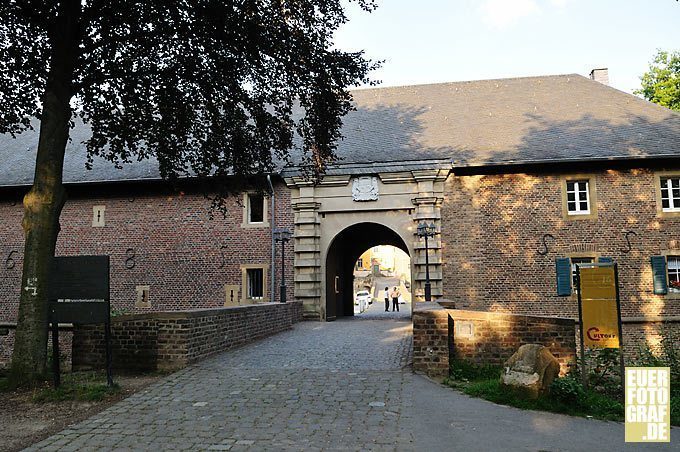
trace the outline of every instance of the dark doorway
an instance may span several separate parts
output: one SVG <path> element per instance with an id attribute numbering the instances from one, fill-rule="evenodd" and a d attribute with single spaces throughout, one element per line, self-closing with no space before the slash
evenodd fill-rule
<path id="1" fill-rule="evenodd" d="M 357 260 L 366 249 L 380 245 L 392 245 L 409 254 L 408 248 L 399 235 L 388 227 L 375 223 L 358 223 L 347 228 L 336 236 L 330 245 L 326 261 L 326 320 L 331 321 L 339 317 L 354 316 L 354 270 Z"/>

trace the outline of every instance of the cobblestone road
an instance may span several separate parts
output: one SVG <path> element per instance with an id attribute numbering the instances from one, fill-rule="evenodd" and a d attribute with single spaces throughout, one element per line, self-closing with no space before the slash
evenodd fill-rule
<path id="1" fill-rule="evenodd" d="M 328 323 L 307 322 L 296 325 L 294 329 L 231 352 L 227 352 L 176 373 L 87 420 L 34 445 L 30 450 L 90 451 L 109 450 L 213 450 L 318 451 L 322 450 L 433 451 L 467 450 L 482 451 L 567 451 L 676 450 L 680 429 L 674 428 L 671 434 L 674 444 L 624 444 L 623 424 L 583 419 L 541 412 L 524 411 L 470 398 L 412 373 L 407 365 L 411 348 L 411 326 L 396 316 L 374 321 L 371 315 Z"/>
<path id="2" fill-rule="evenodd" d="M 412 374 L 401 370 L 408 363 L 411 346 L 410 322 L 393 320 L 340 320 L 332 323 L 307 322 L 296 325 L 295 329 L 215 357 L 174 374 L 147 390 L 136 394 L 88 420 L 76 425 L 32 447 L 41 450 L 311 450 L 412 450 L 413 437 L 407 412 L 412 405 Z"/>

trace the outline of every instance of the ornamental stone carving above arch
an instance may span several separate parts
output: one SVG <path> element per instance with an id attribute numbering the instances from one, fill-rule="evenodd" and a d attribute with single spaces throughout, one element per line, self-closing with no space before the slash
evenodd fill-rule
<path id="1" fill-rule="evenodd" d="M 368 201 L 375 201 L 379 199 L 378 178 L 371 176 L 361 176 L 353 179 L 352 186 L 352 193 L 353 201 L 361 202 Z"/>

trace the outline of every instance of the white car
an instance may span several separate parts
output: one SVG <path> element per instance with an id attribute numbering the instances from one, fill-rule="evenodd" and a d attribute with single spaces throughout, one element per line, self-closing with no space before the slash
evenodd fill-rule
<path id="1" fill-rule="evenodd" d="M 368 309 L 368 305 L 372 303 L 372 299 L 371 295 L 369 291 L 363 290 L 365 291 L 360 291 L 356 293 L 354 303 L 356 305 L 363 306 L 365 310 L 367 307 Z"/>

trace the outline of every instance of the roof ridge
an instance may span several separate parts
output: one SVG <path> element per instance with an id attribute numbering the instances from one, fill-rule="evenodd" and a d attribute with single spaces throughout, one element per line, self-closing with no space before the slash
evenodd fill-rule
<path id="1" fill-rule="evenodd" d="M 465 80 L 442 82 L 433 82 L 423 83 L 407 84 L 388 86 L 380 86 L 362 87 L 350 90 L 350 92 L 364 92 L 368 91 L 405 88 L 412 88 L 432 86 L 438 86 L 462 84 L 481 82 L 508 81 L 554 78 L 572 77 L 577 76 L 589 80 L 589 78 L 583 75 L 576 73 L 565 73 L 563 74 L 551 74 L 545 75 L 523 76 L 498 78 Z"/>

